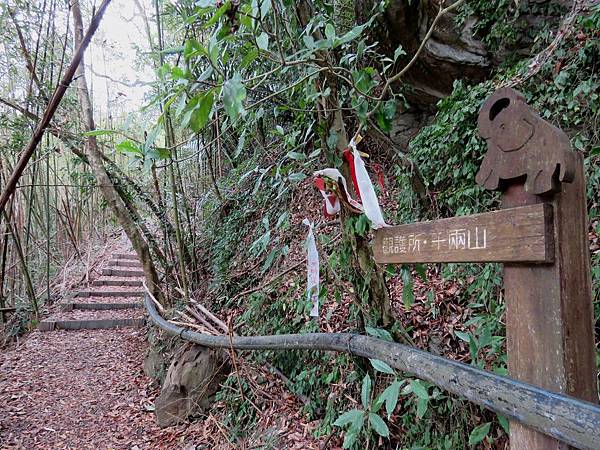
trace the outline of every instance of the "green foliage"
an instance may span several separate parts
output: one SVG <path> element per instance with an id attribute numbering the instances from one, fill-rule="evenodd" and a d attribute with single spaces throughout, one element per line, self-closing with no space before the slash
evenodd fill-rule
<path id="1" fill-rule="evenodd" d="M 421 172 L 429 189 L 435 196 L 435 209 L 423 210 L 419 200 L 408 190 L 400 194 L 399 216 L 393 221 L 402 222 L 483 212 L 498 207 L 498 196 L 476 186 L 474 178 L 486 149 L 484 142 L 477 136 L 476 119 L 481 105 L 498 84 L 527 72 L 529 68 L 526 61 L 499 71 L 493 80 L 470 86 L 462 82 L 456 82 L 452 94 L 439 102 L 437 115 L 431 125 L 424 127 L 411 143 L 411 158 Z M 597 154 L 600 132 L 598 120 L 600 81 L 596 68 L 600 55 L 597 41 L 592 38 L 600 22 L 600 8 L 596 7 L 591 16 L 581 19 L 571 39 L 563 41 L 537 74 L 517 87 L 545 119 L 567 131 L 573 147 L 584 155 L 588 190 L 588 211 L 592 220 L 598 220 L 598 187 L 600 183 L 600 161 Z M 464 324 L 471 330 L 467 333 L 455 332 L 456 337 L 467 344 L 472 364 L 506 375 L 505 332 L 502 324 L 505 307 L 501 295 L 501 268 L 497 265 L 461 265 L 449 264 L 443 266 L 443 276 L 462 286 L 461 296 L 455 300 L 472 311 L 472 317 Z M 504 417 L 486 418 L 484 423 L 472 430 L 467 419 L 462 425 L 444 425 L 464 430 L 458 435 L 439 436 L 432 443 L 432 437 L 440 431 L 441 414 L 454 414 L 459 421 L 468 417 L 460 402 L 453 399 L 429 401 L 426 409 L 423 395 L 417 402 L 415 413 L 418 417 L 430 417 L 430 424 L 410 422 L 406 442 L 440 448 L 452 441 L 448 448 L 462 448 L 479 443 L 486 439 L 491 443 L 494 430 L 500 428 L 506 433 L 509 425 Z M 511 23 L 498 20 L 507 15 L 507 2 L 492 5 L 488 2 L 469 2 L 469 6 L 492 9 L 486 12 L 490 26 L 500 34 L 489 36 L 490 42 L 503 34 L 503 28 Z M 600 320 L 600 295 L 598 289 L 600 257 L 592 255 L 592 271 L 596 320 Z M 398 168 L 398 183 L 408 184 L 405 169 Z M 410 284 L 410 271 L 400 268 L 405 286 Z M 539 37 L 538 47 L 543 49 L 548 43 L 549 35 Z M 421 389 L 412 384 L 408 389 L 425 394 Z M 579 29 L 585 34 L 576 38 Z M 410 298 L 405 298 L 406 305 L 410 306 Z M 464 429 L 469 431 L 467 440 Z"/>
<path id="2" fill-rule="evenodd" d="M 389 428 L 377 412 L 385 400 L 381 400 L 381 395 L 376 402 L 371 403 L 371 399 L 373 384 L 370 376 L 366 373 L 361 385 L 361 401 L 363 409 L 353 409 L 342 414 L 332 425 L 339 427 L 345 427 L 349 425 L 346 431 L 343 444 L 343 448 L 353 448 L 361 434 L 370 435 L 371 431 L 384 438 L 389 438 Z M 384 366 L 381 366 L 382 362 L 372 360 L 373 366 L 382 367 L 387 370 Z M 394 401 L 391 397 L 392 393 L 388 392 L 389 402 L 397 402 L 398 392 Z M 394 374 L 393 370 L 390 367 L 390 371 Z M 369 425 L 365 429 L 365 424 Z"/>
<path id="3" fill-rule="evenodd" d="M 340 28 L 328 4 L 320 4 L 306 26 L 298 27 L 297 18 L 283 10 L 273 11 L 271 2 L 252 1 L 240 4 L 240 13 L 233 19 L 227 14 L 232 2 L 217 8 L 212 2 L 186 2 L 185 24 L 203 31 L 203 40 L 186 35 L 184 45 L 164 53 L 170 61 L 158 71 L 178 128 L 215 140 L 208 122 L 219 114 L 219 127 L 231 168 L 216 184 L 227 197 L 221 205 L 208 193 L 202 200 L 202 254 L 209 262 L 209 291 L 216 311 L 234 309 L 241 334 L 307 333 L 318 329 L 307 317 L 303 275 L 279 279 L 249 296 L 236 297 L 241 291 L 261 285 L 285 257 L 293 240 L 301 239 L 289 223 L 296 186 L 325 163 L 339 167 L 341 159 L 333 152 L 340 136 L 315 119 L 315 105 L 329 104 L 336 95 L 345 109 L 353 107 L 351 123 L 365 123 L 368 112 L 381 129 L 389 132 L 401 97 L 390 98 L 386 103 L 372 100 L 385 77 L 390 75 L 405 50 L 397 48 L 392 58 L 381 55 L 367 38 L 371 23 Z M 393 444 L 445 449 L 464 448 L 486 441 L 491 445 L 507 426 L 506 421 L 447 394 L 431 384 L 396 372 L 382 361 L 372 360 L 367 368 L 345 355 L 293 351 L 252 353 L 247 359 L 257 363 L 268 361 L 289 376 L 292 391 L 309 397 L 308 416 L 322 419 L 316 434 L 329 434 L 335 426 L 344 430 L 344 448 L 365 448 L 367 442 L 392 437 Z M 409 155 L 422 175 L 434 201 L 427 209 L 409 188 L 400 191 L 396 223 L 481 212 L 498 207 L 498 196 L 477 186 L 474 178 L 487 148 L 476 132 L 478 109 L 496 86 L 528 71 L 527 61 L 504 66 L 488 81 L 472 86 L 458 80 L 451 95 L 439 102 L 436 118 L 412 140 Z M 597 119 L 598 107 L 597 45 L 592 38 L 578 43 L 572 38 L 563 42 L 538 73 L 519 87 L 546 119 L 569 131 L 574 147 L 585 153 L 591 217 L 598 218 L 597 186 L 600 180 Z M 455 331 L 455 342 L 465 341 L 473 365 L 506 374 L 500 265 L 445 265 L 441 274 L 461 288 L 455 303 L 469 313 L 466 332 Z M 511 0 L 496 2 L 469 1 L 460 20 L 472 13 L 482 18 L 476 30 L 492 49 L 517 45 L 524 11 Z M 218 395 L 227 404 L 228 422 L 235 438 L 253 426 L 256 415 L 250 400 L 257 401 L 242 374 L 241 383 L 232 376 Z M 359 300 L 369 303 L 367 281 L 351 272 L 353 252 L 347 243 L 330 248 L 323 264 L 340 280 L 352 282 Z M 424 279 L 423 266 L 397 268 L 404 285 L 402 299 L 406 309 L 415 308 L 413 270 Z M 322 66 L 313 63 L 326 52 L 341 79 L 338 93 L 322 82 Z M 363 214 L 345 221 L 345 233 L 368 238 L 371 224 Z M 319 295 L 323 302 L 341 301 L 343 288 L 328 282 Z M 327 394 L 340 385 L 361 403 L 356 406 Z M 594 15 L 579 23 L 592 37 L 599 24 Z M 392 341 L 391 332 L 366 326 L 367 334 Z M 136 144 L 119 148 L 123 151 L 147 156 L 147 150 Z M 406 168 L 396 168 L 397 184 L 408 187 Z M 359 311 L 353 303 L 345 324 L 354 326 Z M 595 287 L 600 279 L 598 255 L 592 260 Z M 536 38 L 539 49 L 547 46 L 549 35 Z M 334 236 L 320 235 L 323 246 Z M 596 289 L 596 315 L 600 305 Z M 278 28 L 283 17 L 286 29 Z"/>
<path id="4" fill-rule="evenodd" d="M 468 440 L 469 445 L 474 445 L 479 443 L 484 440 L 490 431 L 491 423 L 488 422 L 480 425 L 473 429 L 469 437 L 469 442 Z"/>
<path id="5" fill-rule="evenodd" d="M 515 50 L 521 42 L 536 38 L 527 15 L 546 15 L 547 26 L 554 26 L 566 12 L 566 8 L 556 3 L 516 2 L 512 0 L 500 0 L 493 2 L 482 0 L 469 0 L 463 4 L 457 17 L 457 21 L 463 25 L 470 17 L 478 17 L 473 27 L 473 33 L 481 39 L 490 51 L 497 51 L 501 49 Z"/>
<path id="6" fill-rule="evenodd" d="M 192 130 L 196 133 L 198 133 L 205 127 L 210 115 L 214 101 L 214 92 L 211 89 L 207 92 L 195 96 L 187 103 L 182 120 L 182 126 L 185 127 L 189 125 Z"/>
<path id="7" fill-rule="evenodd" d="M 223 88 L 223 102 L 227 113 L 232 121 L 237 121 L 238 115 L 244 111 L 243 106 L 243 102 L 246 97 L 246 90 L 243 84 L 242 84 L 240 75 L 236 73 L 234 77 L 224 83 Z"/>

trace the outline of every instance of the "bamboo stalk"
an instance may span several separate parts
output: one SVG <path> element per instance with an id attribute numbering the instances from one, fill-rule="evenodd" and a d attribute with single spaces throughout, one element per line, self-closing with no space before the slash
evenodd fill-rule
<path id="1" fill-rule="evenodd" d="M 10 234 L 12 238 L 14 245 L 20 264 L 25 283 L 26 291 L 30 301 L 34 310 L 34 313 L 36 320 L 39 316 L 39 308 L 33 284 L 22 248 L 20 238 L 16 233 L 12 224 L 12 222 L 6 211 L 2 211 Z"/>
<path id="2" fill-rule="evenodd" d="M 99 25 L 103 15 L 111 0 L 103 0 L 91 22 L 89 27 L 74 55 L 70 64 L 61 81 L 56 88 L 54 93 L 41 119 L 36 128 L 30 141 L 24 150 L 19 159 L 0 196 L 0 211 L 4 211 L 6 205 L 10 196 L 14 193 L 17 184 L 34 152 L 42 138 L 43 134 L 50 123 L 65 93 L 73 78 L 85 51 Z"/>

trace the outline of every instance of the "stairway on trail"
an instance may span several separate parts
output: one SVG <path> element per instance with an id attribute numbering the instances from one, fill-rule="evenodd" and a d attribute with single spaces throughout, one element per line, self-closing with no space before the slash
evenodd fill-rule
<path id="1" fill-rule="evenodd" d="M 103 265 L 109 270 L 127 268 L 136 274 L 103 275 L 78 292 L 74 292 L 50 308 L 49 317 L 39 324 L 39 328 L 24 339 L 15 342 L 5 351 L 0 351 L 0 450 L 95 449 L 129 449 L 171 448 L 156 444 L 163 438 L 154 416 L 153 405 L 155 395 L 153 381 L 143 374 L 144 354 L 147 344 L 142 326 L 144 319 L 142 278 L 138 274 L 140 265 L 135 254 L 112 254 L 112 261 Z M 113 251 L 132 251 L 126 241 Z"/>
<path id="2" fill-rule="evenodd" d="M 93 329 L 103 329 L 129 327 L 140 327 L 144 325 L 143 306 L 143 270 L 136 254 L 128 253 L 115 253 L 108 266 L 102 269 L 102 276 L 92 282 L 89 287 L 74 293 L 59 304 L 59 311 L 39 323 L 38 330 L 43 331 L 51 331 L 59 329 L 70 330 Z"/>

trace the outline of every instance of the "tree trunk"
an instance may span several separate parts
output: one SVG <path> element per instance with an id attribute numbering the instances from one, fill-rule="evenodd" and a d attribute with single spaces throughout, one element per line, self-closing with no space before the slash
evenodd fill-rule
<path id="1" fill-rule="evenodd" d="M 147 242 L 143 238 L 139 230 L 130 216 L 125 206 L 119 196 L 103 164 L 102 155 L 98 148 L 96 136 L 88 136 L 86 142 L 86 152 L 94 175 L 104 197 L 111 210 L 116 217 L 127 235 L 138 255 L 142 264 L 148 287 L 156 298 L 162 299 L 158 276 L 152 260 Z M 76 72 L 78 87 L 78 94 L 84 129 L 89 132 L 95 129 L 93 110 L 85 77 L 84 62 L 83 56 Z M 81 42 L 83 35 L 83 23 L 78 0 L 73 0 L 72 7 L 74 26 L 74 38 L 76 47 Z"/>
<path id="2" fill-rule="evenodd" d="M 382 271 L 375 263 L 372 250 L 366 237 L 359 236 L 347 224 L 351 217 L 350 213 L 342 211 L 341 216 L 344 244 L 352 249 L 353 274 L 352 281 L 355 292 L 355 300 L 361 312 L 362 325 L 388 326 L 392 323 L 393 317 L 388 291 Z M 323 84 L 330 88 L 331 92 L 327 99 L 327 103 L 318 117 L 326 122 L 327 129 L 337 135 L 336 152 L 340 155 L 350 145 L 338 96 L 338 85 L 336 77 L 325 75 Z M 297 13 L 301 23 L 306 26 L 314 13 L 314 6 L 310 0 L 304 0 L 296 3 Z M 345 159 L 340 172 L 347 180 L 351 179 L 349 165 Z M 330 53 L 322 51 L 320 57 L 326 61 L 330 61 Z M 352 192 L 353 188 L 352 183 L 348 183 L 348 187 Z M 315 36 L 316 40 L 323 36 Z"/>

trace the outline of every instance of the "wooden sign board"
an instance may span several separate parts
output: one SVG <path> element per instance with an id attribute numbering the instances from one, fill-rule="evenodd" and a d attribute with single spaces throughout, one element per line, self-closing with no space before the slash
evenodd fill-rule
<path id="1" fill-rule="evenodd" d="M 554 258 L 552 206 L 548 204 L 536 204 L 528 206 L 505 209 L 486 213 L 397 226 L 379 229 L 375 233 L 374 255 L 377 263 L 394 263 L 481 262 L 509 262 L 552 263 Z"/>

